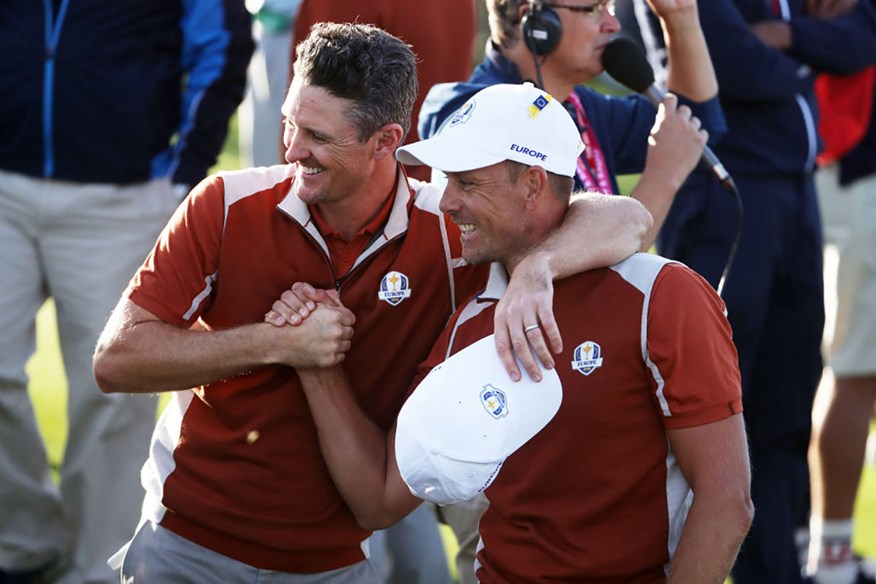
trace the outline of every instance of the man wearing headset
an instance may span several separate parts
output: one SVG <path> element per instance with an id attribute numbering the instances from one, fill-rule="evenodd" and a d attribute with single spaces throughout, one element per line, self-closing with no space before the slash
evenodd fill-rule
<path id="1" fill-rule="evenodd" d="M 605 46 L 620 29 L 620 22 L 615 18 L 613 0 L 486 0 L 491 34 L 483 59 L 467 82 L 438 84 L 428 93 L 419 117 L 419 133 L 423 139 L 433 136 L 447 119 L 475 93 L 488 85 L 534 81 L 552 95 L 560 98 L 579 128 L 585 148 L 577 163 L 574 187 L 618 194 L 617 174 L 643 173 L 632 194 L 651 212 L 654 222 L 644 241 L 644 250 L 651 246 L 681 184 L 671 170 L 681 164 L 672 148 L 646 160 L 649 133 L 655 121 L 655 108 L 642 96 L 609 97 L 583 85 L 603 72 L 602 55 Z M 662 23 L 671 63 L 668 73 L 668 94 L 660 107 L 664 122 L 687 120 L 694 113 L 713 141 L 727 131 L 717 97 L 718 86 L 700 25 L 696 0 L 649 0 Z M 440 509 L 443 520 L 452 527 L 461 544 L 457 562 L 462 583 L 475 581 L 470 569 L 478 539 L 477 522 L 486 504 L 482 497 Z M 684 123 L 673 124 L 677 133 L 666 142 L 677 143 L 696 139 Z"/>
<path id="2" fill-rule="evenodd" d="M 451 115 L 476 92 L 488 85 L 532 81 L 554 96 L 560 98 L 577 124 L 586 147 L 576 168 L 575 187 L 607 193 L 619 193 L 616 175 L 643 173 L 632 195 L 652 213 L 654 224 L 645 241 L 645 249 L 650 247 L 679 187 L 667 169 L 679 162 L 671 158 L 646 162 L 647 138 L 656 118 L 653 106 L 642 96 L 610 97 L 583 86 L 603 72 L 602 55 L 605 46 L 620 29 L 620 22 L 614 17 L 614 0 L 486 0 L 491 34 L 483 59 L 467 82 L 436 84 L 426 97 L 419 119 L 419 134 L 423 139 L 434 135 Z M 650 0 L 660 18 L 673 63 L 668 73 L 668 88 L 672 95 L 664 99 L 661 110 L 665 118 L 697 116 L 713 142 L 727 131 L 716 96 L 718 89 L 707 47 L 700 27 L 696 0 Z M 695 139 L 679 123 L 676 141 Z"/>

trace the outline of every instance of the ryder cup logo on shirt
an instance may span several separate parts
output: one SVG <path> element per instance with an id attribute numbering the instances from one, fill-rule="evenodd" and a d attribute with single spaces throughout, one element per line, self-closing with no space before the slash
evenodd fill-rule
<path id="1" fill-rule="evenodd" d="M 382 278 L 378 295 L 379 299 L 387 302 L 391 305 L 396 306 L 405 299 L 411 296 L 408 277 L 401 273 L 396 271 L 391 271 Z"/>
<path id="2" fill-rule="evenodd" d="M 589 375 L 603 364 L 602 352 L 600 345 L 592 341 L 586 341 L 578 346 L 573 353 L 574 359 L 571 363 L 573 369 L 577 370 L 584 375 Z"/>
<path id="3" fill-rule="evenodd" d="M 481 402 L 485 409 L 493 418 L 498 419 L 506 416 L 508 412 L 507 403 L 507 395 L 501 390 L 496 388 L 490 384 L 486 384 L 480 394 Z"/>

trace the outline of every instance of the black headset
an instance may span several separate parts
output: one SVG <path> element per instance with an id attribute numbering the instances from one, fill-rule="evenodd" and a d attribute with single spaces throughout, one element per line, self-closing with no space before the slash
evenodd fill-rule
<path id="1" fill-rule="evenodd" d="M 521 21 L 523 39 L 526 46 L 536 57 L 545 57 L 556 48 L 560 41 L 562 29 L 560 18 L 554 9 L 549 6 L 544 5 L 543 0 L 528 0 L 528 8 Z"/>

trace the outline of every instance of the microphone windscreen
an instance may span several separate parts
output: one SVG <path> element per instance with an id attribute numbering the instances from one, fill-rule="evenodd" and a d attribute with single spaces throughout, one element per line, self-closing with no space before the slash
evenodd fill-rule
<path id="1" fill-rule="evenodd" d="M 645 93 L 654 82 L 654 73 L 644 53 L 634 41 L 625 37 L 617 37 L 609 42 L 604 49 L 602 57 L 602 63 L 605 70 L 610 76 L 620 83 L 639 93 Z"/>

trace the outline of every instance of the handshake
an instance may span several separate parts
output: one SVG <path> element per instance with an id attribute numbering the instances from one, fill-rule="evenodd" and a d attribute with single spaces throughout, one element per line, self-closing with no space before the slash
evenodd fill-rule
<path id="1" fill-rule="evenodd" d="M 351 340 L 354 334 L 355 314 L 343 305 L 337 291 L 317 289 L 307 283 L 297 283 L 285 291 L 266 314 L 264 320 L 277 329 L 274 333 L 282 336 L 276 347 L 278 352 L 276 362 L 302 369 L 325 368 L 340 364 L 351 346 Z"/>

